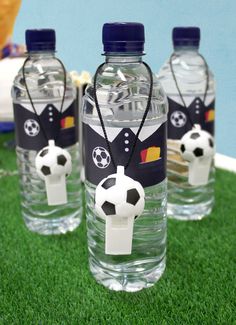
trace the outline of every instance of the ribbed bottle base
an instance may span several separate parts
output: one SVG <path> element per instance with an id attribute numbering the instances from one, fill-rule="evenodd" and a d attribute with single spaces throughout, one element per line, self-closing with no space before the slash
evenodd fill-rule
<path id="1" fill-rule="evenodd" d="M 137 264 L 136 272 L 124 273 L 120 270 L 116 270 L 103 267 L 99 266 L 94 259 L 90 256 L 90 269 L 97 282 L 101 284 L 111 290 L 117 291 L 136 292 L 141 290 L 152 286 L 159 280 L 163 273 L 165 269 L 166 264 L 165 257 L 154 267 L 150 268 L 146 268 L 143 270 Z"/>
<path id="2" fill-rule="evenodd" d="M 73 231 L 74 230 L 78 227 L 81 222 L 81 217 L 82 213 L 81 209 L 72 214 L 72 215 L 61 218 L 52 219 L 34 218 L 31 217 L 23 214 L 23 216 L 26 226 L 30 231 L 38 233 L 44 235 L 58 235 Z"/>
<path id="3" fill-rule="evenodd" d="M 180 205 L 168 203 L 167 206 L 167 214 L 169 218 L 171 218 L 185 221 L 192 220 L 200 220 L 207 216 L 211 213 L 214 204 L 214 200 L 212 197 L 212 199 L 208 201 L 204 201 L 203 203 L 197 204 Z"/>

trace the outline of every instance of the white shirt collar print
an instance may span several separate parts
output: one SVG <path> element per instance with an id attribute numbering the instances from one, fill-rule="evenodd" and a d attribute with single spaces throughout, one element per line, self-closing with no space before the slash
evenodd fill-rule
<path id="1" fill-rule="evenodd" d="M 142 143 L 144 141 L 152 135 L 163 123 L 159 123 L 161 124 L 156 124 L 152 126 L 143 126 L 143 127 L 139 135 L 139 139 Z M 120 128 L 106 127 L 106 131 L 109 142 L 113 142 L 123 129 L 124 128 Z M 94 131 L 104 138 L 104 134 L 101 126 L 93 125 L 89 125 Z M 138 129 L 138 127 L 134 127 L 132 128 L 129 129 L 134 133 L 134 136 L 137 133 Z"/>
<path id="2" fill-rule="evenodd" d="M 52 105 L 55 107 L 58 112 L 60 112 L 61 106 L 61 99 L 54 102 L 52 101 L 46 104 L 44 103 L 34 103 L 34 106 L 36 110 L 37 114 L 37 115 L 41 115 L 44 111 L 47 106 L 51 104 Z M 71 105 L 74 100 L 75 99 L 71 98 L 69 99 L 65 99 L 64 102 L 62 110 L 62 113 Z M 21 103 L 21 107 L 22 106 L 29 111 L 33 113 L 34 113 L 34 111 L 31 104 L 29 103 Z"/>
<path id="3" fill-rule="evenodd" d="M 199 96 L 187 95 L 189 96 L 184 96 L 184 100 L 186 104 L 187 107 L 189 107 L 195 99 L 195 98 Z M 183 106 L 183 103 L 179 95 L 175 94 L 177 95 L 168 95 L 168 97 L 174 101 L 182 106 Z M 208 106 L 214 100 L 215 96 L 214 94 L 209 94 L 206 96 L 205 105 L 206 106 Z M 203 100 L 203 96 L 200 96 L 200 99 Z"/>

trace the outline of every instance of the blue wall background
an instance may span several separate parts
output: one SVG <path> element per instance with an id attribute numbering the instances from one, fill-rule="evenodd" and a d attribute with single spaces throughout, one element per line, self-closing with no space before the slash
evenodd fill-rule
<path id="1" fill-rule="evenodd" d="M 171 31 L 173 26 L 195 25 L 200 27 L 202 32 L 201 51 L 215 75 L 217 83 L 217 100 L 216 104 L 217 112 L 216 136 L 217 140 L 217 151 L 221 153 L 236 157 L 236 112 L 235 108 L 236 98 L 236 0 L 230 0 L 121 0 L 117 1 L 105 0 L 23 0 L 22 6 L 15 25 L 14 41 L 24 43 L 24 31 L 28 28 L 40 28 L 51 27 L 57 30 L 57 43 L 58 55 L 64 62 L 69 70 L 75 69 L 79 71 L 88 70 L 93 73 L 98 64 L 104 59 L 99 55 L 102 51 L 101 30 L 104 22 L 115 21 L 136 21 L 144 23 L 146 31 L 146 49 L 147 55 L 145 59 L 152 67 L 156 73 L 162 64 L 172 52 Z"/>

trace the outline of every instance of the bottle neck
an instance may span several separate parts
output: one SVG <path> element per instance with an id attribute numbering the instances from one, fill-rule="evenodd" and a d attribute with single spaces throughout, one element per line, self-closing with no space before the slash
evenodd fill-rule
<path id="1" fill-rule="evenodd" d="M 135 55 L 130 53 L 129 55 L 128 53 L 124 55 L 123 53 L 105 53 L 106 57 L 105 62 L 108 63 L 116 63 L 120 64 L 129 63 L 137 63 L 142 62 L 142 55 Z"/>
<path id="2" fill-rule="evenodd" d="M 195 46 L 175 46 L 174 49 L 174 53 L 178 54 L 178 55 L 182 53 L 186 53 L 187 51 L 187 53 L 198 54 L 198 52 L 199 48 Z"/>
<path id="3" fill-rule="evenodd" d="M 31 59 L 50 59 L 55 57 L 55 51 L 31 51 L 33 52 L 29 52 L 28 54 Z"/>

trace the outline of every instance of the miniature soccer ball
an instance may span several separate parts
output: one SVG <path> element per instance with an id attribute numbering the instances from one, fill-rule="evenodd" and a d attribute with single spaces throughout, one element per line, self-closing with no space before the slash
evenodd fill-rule
<path id="1" fill-rule="evenodd" d="M 67 202 L 66 188 L 65 177 L 69 176 L 72 170 L 72 166 L 71 157 L 68 151 L 57 146 L 55 146 L 55 142 L 53 140 L 49 140 L 49 146 L 45 147 L 37 154 L 35 162 L 36 167 L 36 171 L 40 178 L 44 180 L 46 185 L 48 204 L 51 205 L 63 204 Z"/>
<path id="2" fill-rule="evenodd" d="M 125 175 L 123 166 L 117 166 L 117 173 L 110 175 L 99 183 L 96 189 L 95 198 L 95 209 L 100 218 L 104 219 L 106 222 L 106 231 L 105 250 L 106 254 L 118 255 L 123 254 L 130 254 L 132 247 L 132 241 L 134 220 L 142 214 L 145 204 L 145 195 L 143 187 L 140 183 Z"/>
<path id="3" fill-rule="evenodd" d="M 97 167 L 103 169 L 108 167 L 110 163 L 111 159 L 109 154 L 107 150 L 105 148 L 101 147 L 95 147 L 93 151 L 92 156 L 94 163 Z"/>
<path id="4" fill-rule="evenodd" d="M 96 210 L 101 218 L 106 219 L 107 216 L 122 217 L 127 217 L 136 218 L 142 214 L 144 208 L 145 196 L 144 191 L 142 185 L 138 182 L 127 176 L 118 169 L 117 173 L 110 175 L 99 183 L 96 189 L 95 200 L 95 206 Z M 118 166 L 121 167 L 124 171 L 124 167 Z"/>
<path id="5" fill-rule="evenodd" d="M 40 178 L 45 179 L 45 178 L 53 176 L 54 177 L 63 175 L 68 176 L 71 172 L 72 167 L 71 162 L 71 157 L 69 153 L 65 150 L 61 148 L 50 143 L 49 146 L 45 147 L 37 154 L 36 159 L 36 170 Z"/>
<path id="6" fill-rule="evenodd" d="M 181 154 L 184 160 L 191 161 L 197 158 L 212 157 L 214 154 L 214 142 L 213 138 L 210 133 L 207 132 L 203 130 L 198 129 L 196 130 L 194 129 L 188 132 L 182 137 L 180 146 Z"/>
<path id="7" fill-rule="evenodd" d="M 186 116 L 183 112 L 179 111 L 174 111 L 171 115 L 170 120 L 173 125 L 174 126 L 179 128 L 184 126 L 186 124 L 187 120 Z"/>
<path id="8" fill-rule="evenodd" d="M 40 130 L 40 126 L 39 126 L 38 122 L 32 119 L 29 119 L 25 121 L 24 126 L 24 130 L 27 135 L 33 137 L 39 134 Z"/>
<path id="9" fill-rule="evenodd" d="M 193 129 L 187 132 L 182 138 L 180 142 L 180 149 L 181 155 L 183 159 L 189 162 L 189 183 L 192 185 L 203 185 L 207 184 L 208 179 L 211 165 L 214 154 L 214 140 L 210 133 L 206 131 L 200 129 L 200 126 L 196 125 Z"/>

